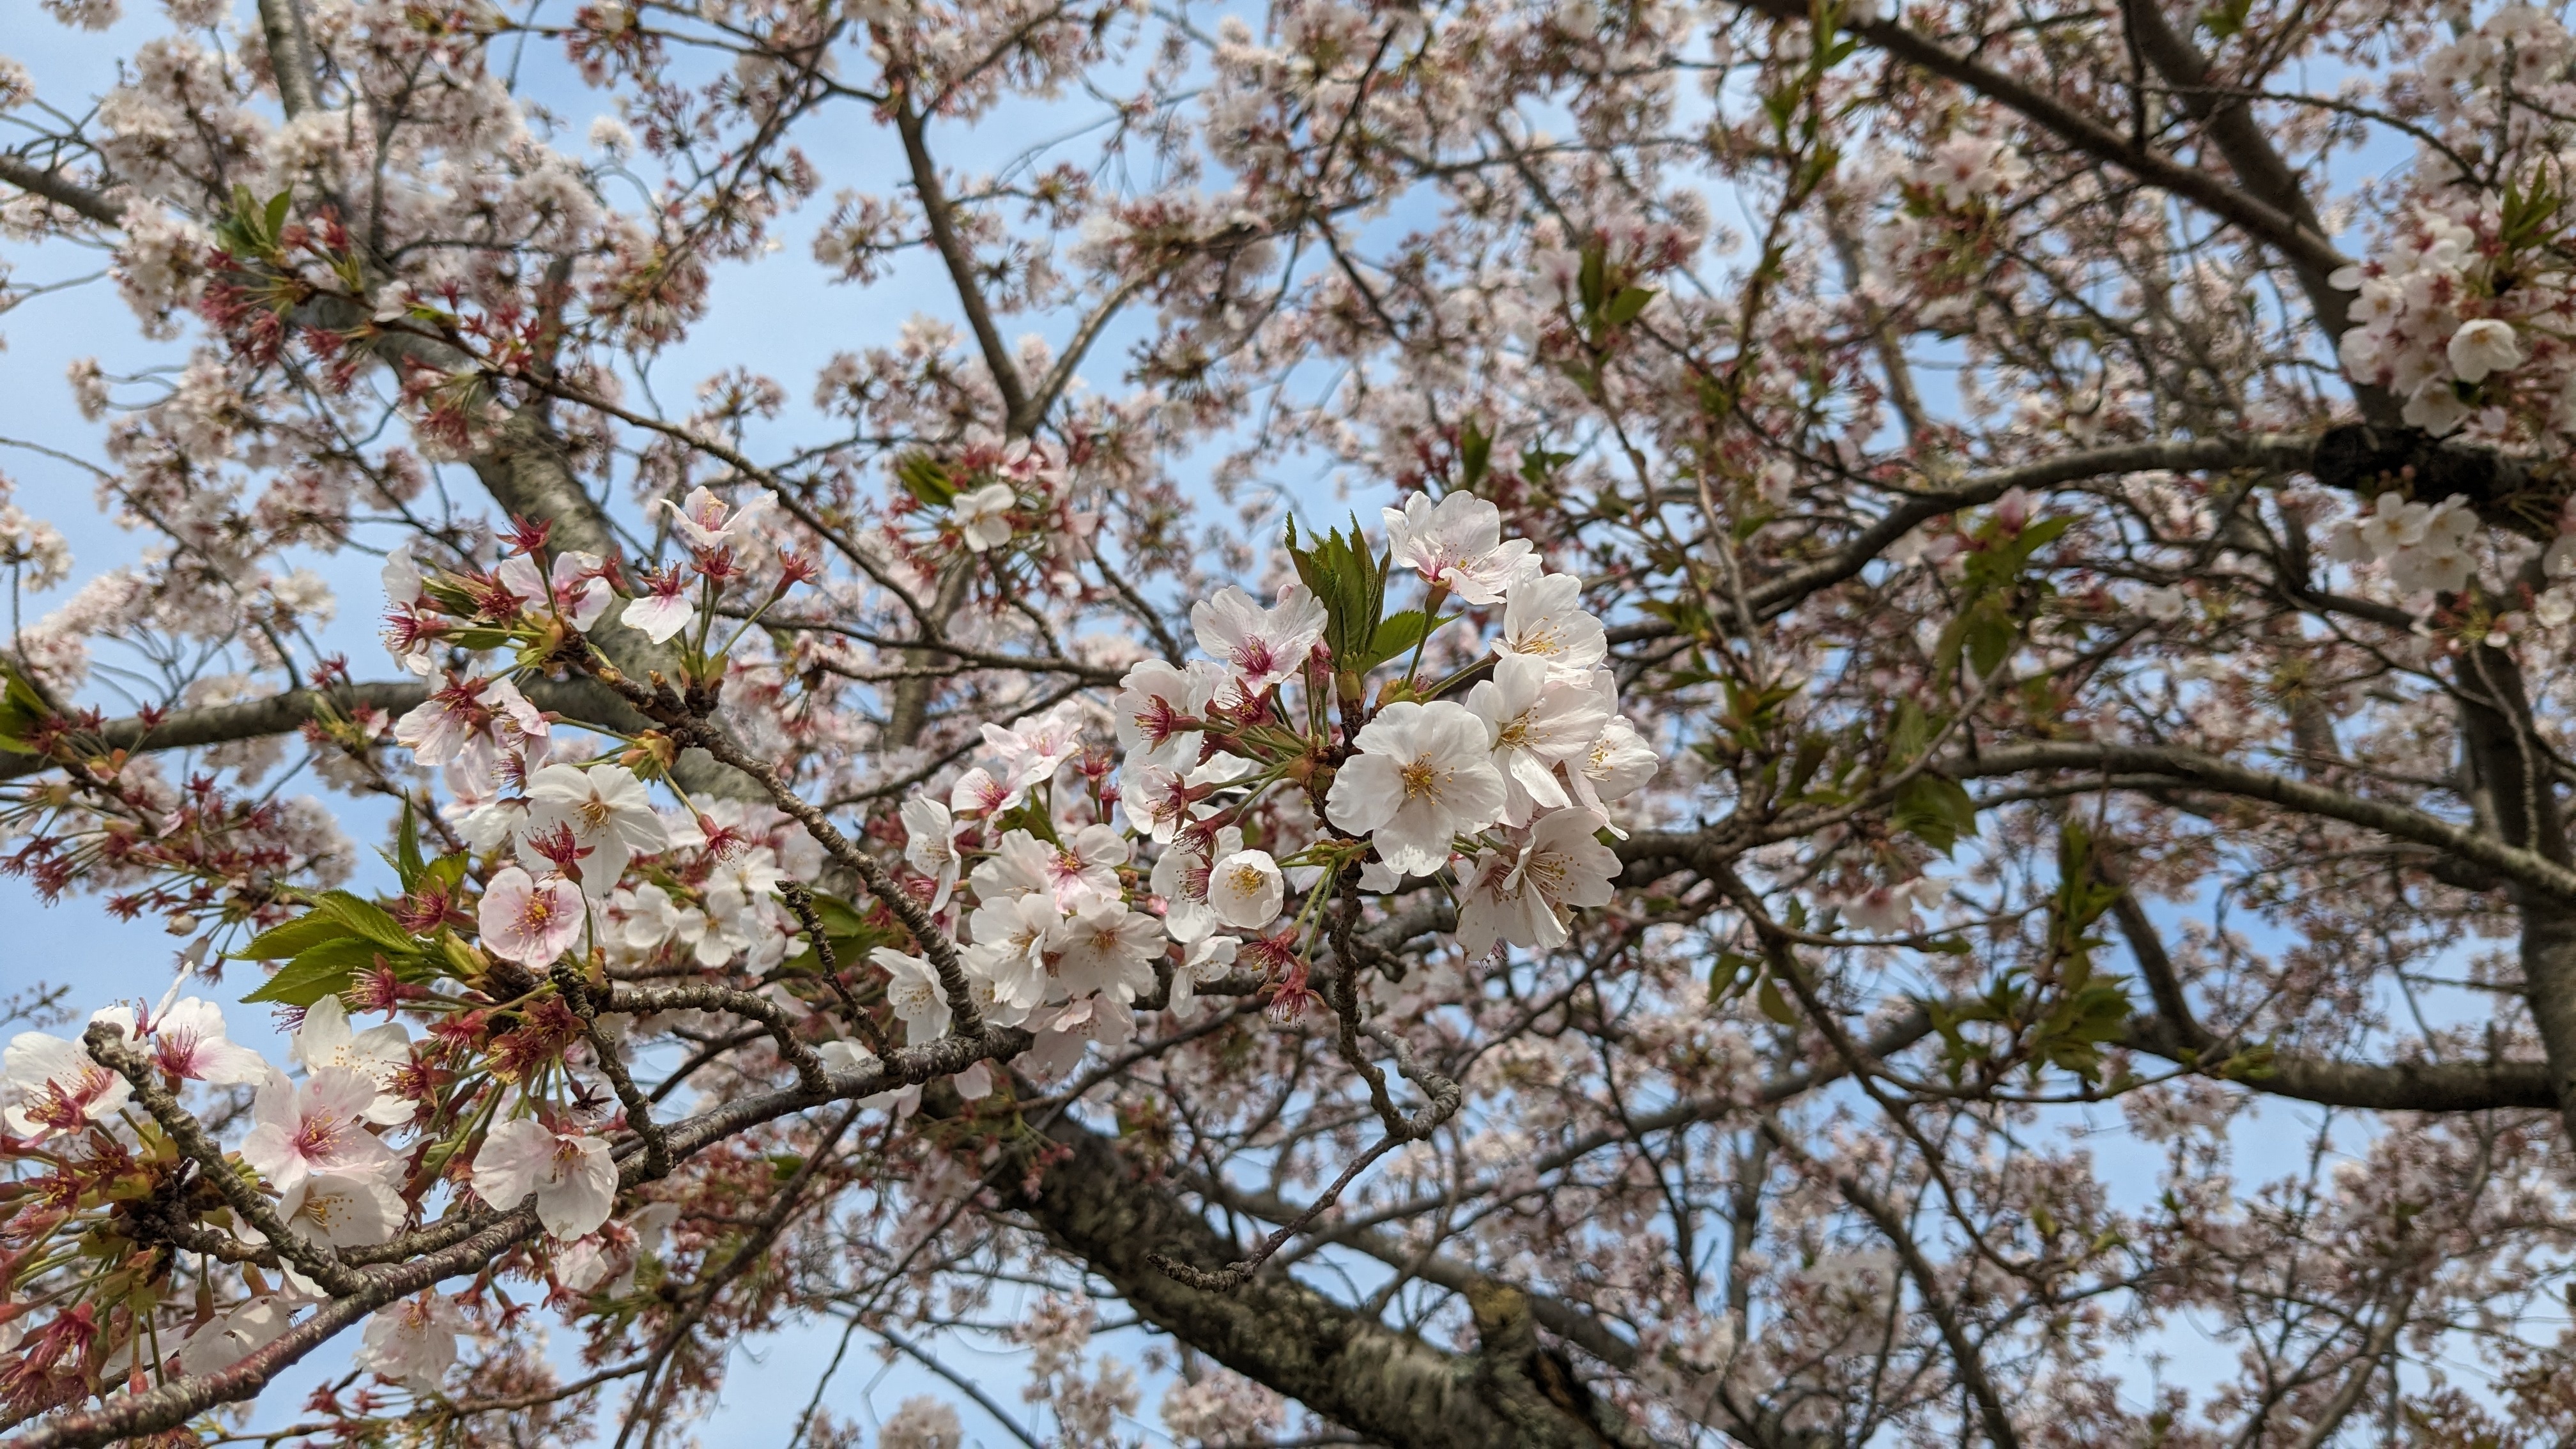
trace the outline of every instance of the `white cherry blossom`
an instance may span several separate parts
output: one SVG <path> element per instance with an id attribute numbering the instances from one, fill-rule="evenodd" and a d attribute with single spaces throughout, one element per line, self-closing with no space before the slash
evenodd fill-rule
<path id="1" fill-rule="evenodd" d="M 960 494 L 951 501 L 948 511 L 949 523 L 958 530 L 965 545 L 971 552 L 982 553 L 1009 543 L 1013 530 L 1007 514 L 1018 502 L 1009 484 L 994 482 Z"/>
<path id="2" fill-rule="evenodd" d="M 1465 703 L 1488 727 L 1494 765 L 1502 772 L 1506 792 L 1502 819 L 1511 824 L 1527 824 L 1537 810 L 1561 808 L 1572 802 L 1556 771 L 1557 764 L 1583 756 L 1613 715 L 1615 692 L 1604 670 L 1576 678 L 1561 677 L 1542 657 L 1509 654 L 1498 662 L 1492 678 L 1477 683 Z"/>
<path id="3" fill-rule="evenodd" d="M 410 1297 L 378 1311 L 367 1320 L 354 1364 L 386 1381 L 402 1385 L 418 1393 L 435 1392 L 457 1360 L 457 1335 L 468 1326 L 463 1314 L 447 1298 L 433 1290 Z"/>
<path id="4" fill-rule="evenodd" d="M 1358 753 L 1341 766 L 1327 796 L 1326 819 L 1346 831 L 1369 836 L 1387 865 L 1408 875 L 1430 875 L 1447 865 L 1454 837 L 1486 828 L 1500 819 L 1507 799 L 1502 776 L 1492 762 L 1491 734 L 1484 720 L 1464 707 L 1447 701 L 1401 701 L 1385 706 L 1354 740 Z"/>
<path id="5" fill-rule="evenodd" d="M 378 1096 L 361 1115 L 365 1121 L 379 1125 L 397 1125 L 410 1121 L 416 1112 L 415 1103 L 391 1091 L 396 1074 L 411 1063 L 410 1034 L 399 1021 L 390 1021 L 360 1032 L 354 1031 L 340 997 L 326 994 L 305 1010 L 303 1021 L 289 1038 L 288 1059 L 311 1073 L 328 1068 L 350 1069 L 363 1075 L 377 1088 Z"/>
<path id="6" fill-rule="evenodd" d="M 1465 492 L 1452 492 L 1435 503 L 1420 493 L 1408 498 L 1403 507 L 1382 510 L 1393 564 L 1415 570 L 1424 580 L 1471 604 L 1487 605 L 1503 601 L 1505 592 L 1526 572 L 1537 566 L 1527 539 L 1502 539 L 1500 510 L 1494 504 Z"/>
<path id="7" fill-rule="evenodd" d="M 240 1147 L 242 1159 L 278 1190 L 289 1191 L 308 1175 L 361 1176 L 385 1172 L 398 1160 L 392 1148 L 367 1129 L 367 1115 L 379 1095 L 375 1081 L 361 1071 L 335 1066 L 314 1070 L 300 1085 L 274 1070 L 254 1096 L 252 1128 Z"/>
<path id="8" fill-rule="evenodd" d="M 1191 620 L 1200 647 L 1231 671 L 1232 680 L 1247 696 L 1256 697 L 1299 674 L 1328 621 L 1324 606 L 1298 583 L 1283 585 L 1276 605 L 1265 610 L 1240 588 L 1230 585 L 1192 607 Z"/>
<path id="9" fill-rule="evenodd" d="M 1285 883 L 1279 867 L 1267 851 L 1241 850 L 1212 862 L 1206 895 L 1211 909 L 1222 924 L 1239 930 L 1258 931 L 1270 925 L 1282 908 Z"/>
<path id="10" fill-rule="evenodd" d="M 612 1213 L 619 1177 L 604 1136 L 551 1128 L 533 1118 L 507 1119 L 493 1128 L 472 1161 L 471 1180 L 475 1193 L 493 1207 L 510 1210 L 534 1193 L 536 1213 L 547 1234 L 569 1241 L 596 1230 Z"/>
<path id="11" fill-rule="evenodd" d="M 1522 839 L 1479 855 L 1461 894 L 1457 938 L 1470 957 L 1487 955 L 1499 941 L 1535 949 L 1552 949 L 1569 939 L 1568 911 L 1607 904 L 1621 866 L 1616 854 L 1593 838 L 1604 821 L 1587 809 L 1564 809 L 1541 816 Z"/>

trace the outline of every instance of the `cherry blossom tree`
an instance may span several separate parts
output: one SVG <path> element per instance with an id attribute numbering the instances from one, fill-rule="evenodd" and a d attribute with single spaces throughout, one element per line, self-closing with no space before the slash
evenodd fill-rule
<path id="1" fill-rule="evenodd" d="M 1067 0 L 162 0 L 100 94 L 0 61 L 0 221 L 14 250 L 96 252 L 152 368 L 61 358 L 92 448 L 12 460 L 91 483 L 135 557 L 74 572 L 60 483 L 0 493 L 0 559 L 25 597 L 0 672 L 4 864 L 65 908 L 165 921 L 182 949 L 161 1000 L 13 999 L 0 1128 L 0 1419 L 24 1446 L 215 1443 L 282 1374 L 335 1366 L 267 1442 L 679 1443 L 761 1335 L 822 1332 L 911 1361 L 954 1393 L 906 1397 L 875 1442 L 952 1448 L 986 1427 L 1068 1445 L 2537 1445 L 2576 1437 L 2568 1133 L 2576 1128 L 2576 863 L 2567 834 L 2576 687 L 2576 36 L 2532 5 L 1795 3 L 1158 6 Z M 799 377 L 748 351 L 674 396 L 670 366 L 747 276 L 898 293 L 913 319 Z M 826 1372 L 795 1442 L 862 1442 Z M 965 1339 L 1018 1348 L 1021 1385 L 953 1368 Z M 106 31 L 119 0 L 41 0 L 52 24 Z M 243 1044 L 262 1011 L 288 1033 L 283 1064 Z M 334 591 L 322 568 L 365 559 L 382 590 Z M 381 615 L 381 653 L 332 625 Z"/>

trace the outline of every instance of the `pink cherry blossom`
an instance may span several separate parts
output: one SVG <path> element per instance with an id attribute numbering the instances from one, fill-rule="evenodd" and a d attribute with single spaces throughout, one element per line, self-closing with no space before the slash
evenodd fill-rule
<path id="1" fill-rule="evenodd" d="M 485 948 L 505 958 L 534 967 L 547 967 L 579 938 L 586 922 L 586 908 L 580 887 L 558 875 L 535 877 L 513 864 L 494 873 L 481 898 L 477 914 Z"/>

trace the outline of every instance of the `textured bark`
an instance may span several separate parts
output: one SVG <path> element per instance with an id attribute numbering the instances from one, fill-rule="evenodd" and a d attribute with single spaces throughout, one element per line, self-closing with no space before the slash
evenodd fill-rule
<path id="1" fill-rule="evenodd" d="M 2560 1105 L 2551 1066 L 2533 1061 L 2356 1063 L 2289 1053 L 2275 1053 L 2259 1070 L 2229 1079 L 2262 1094 L 2367 1110 L 2450 1113 L 2510 1108 L 2552 1110 Z M 2195 1044 L 2162 1015 L 2135 1017 L 2128 1025 L 2124 1046 L 2175 1062 L 2206 1063 L 2211 1054 L 2206 1038 Z"/>
<path id="2" fill-rule="evenodd" d="M 1650 1442 L 1607 1409 L 1595 1408 L 1596 1424 L 1549 1400 L 1519 1367 L 1481 1354 L 1451 1354 L 1343 1306 L 1279 1271 L 1264 1272 L 1227 1294 L 1185 1287 L 1152 1265 L 1151 1253 L 1212 1270 L 1240 1254 L 1170 1192 L 1138 1180 L 1109 1140 L 1062 1116 L 1047 1131 L 1065 1156 L 1045 1169 L 1034 1194 L 1014 1196 L 1009 1204 L 1032 1215 L 1058 1245 L 1079 1258 L 1146 1319 L 1212 1358 L 1372 1440 L 1400 1449 L 1593 1449 Z"/>
<path id="3" fill-rule="evenodd" d="M 397 716 L 427 699 L 431 688 L 418 680 L 364 682 L 327 691 L 299 690 L 232 704 L 169 711 L 149 727 L 141 718 L 129 717 L 106 722 L 94 735 L 109 748 L 146 752 L 197 747 L 294 732 L 328 706 L 344 714 L 362 705 Z M 631 713 L 622 702 L 592 680 L 533 681 L 524 691 L 535 705 L 578 723 L 606 725 Z M 36 755 L 0 754 L 0 782 L 53 768 L 53 761 Z"/>

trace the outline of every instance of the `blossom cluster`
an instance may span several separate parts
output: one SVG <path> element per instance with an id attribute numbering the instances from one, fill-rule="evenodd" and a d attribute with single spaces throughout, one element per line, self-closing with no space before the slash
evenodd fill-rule
<path id="1" fill-rule="evenodd" d="M 964 928 L 963 962 L 988 1015 L 1038 1032 L 1037 1071 L 1062 1070 L 1092 1041 L 1115 1048 L 1133 1036 L 1135 1003 L 1159 991 L 1174 1011 L 1191 1012 L 1199 986 L 1240 969 L 1257 973 L 1283 1013 L 1298 1009 L 1336 882 L 1383 893 L 1419 877 L 1442 877 L 1458 901 L 1458 942 L 1471 955 L 1564 943 L 1573 911 L 1606 903 L 1620 863 L 1599 836 L 1615 832 L 1607 808 L 1653 777 L 1658 757 L 1619 712 L 1602 623 L 1582 607 L 1580 579 L 1544 570 L 1526 540 L 1504 540 L 1495 505 L 1462 492 L 1386 510 L 1384 558 L 1331 541 L 1296 558 L 1311 580 L 1286 584 L 1268 606 L 1230 586 L 1192 608 L 1199 658 L 1135 663 L 1112 704 L 1116 761 L 1083 748 L 1079 714 L 1070 705 L 983 732 L 990 753 L 940 795 L 920 791 L 901 810 L 913 887 L 926 905 Z M 918 1037 L 944 1029 L 949 1009 L 924 961 L 881 949 L 897 1007 Z M 1499 615 L 1496 637 L 1446 680 L 1420 680 L 1421 644 L 1447 624 Z M 1399 566 L 1424 585 L 1424 609 L 1381 619 L 1384 580 Z M 1365 680 L 1405 662 L 1413 664 L 1370 696 Z"/>

